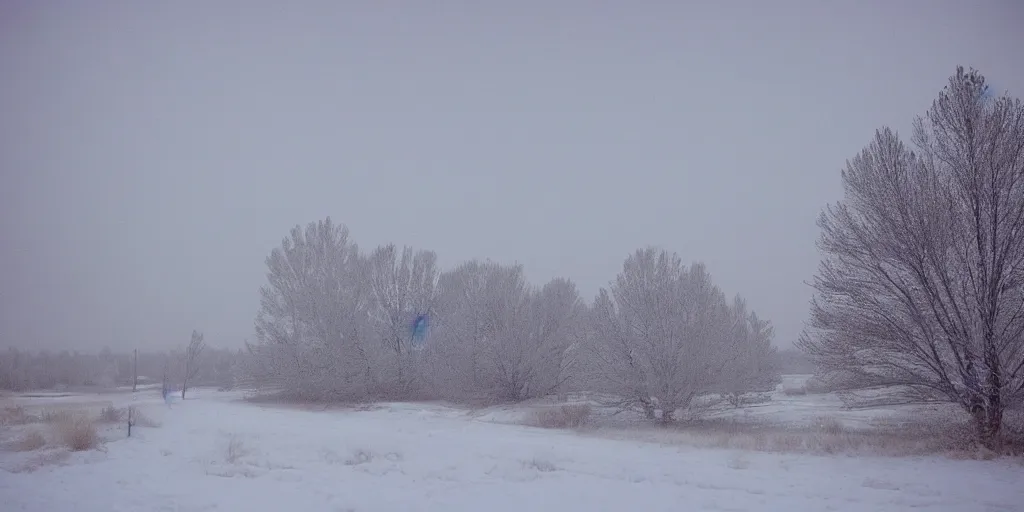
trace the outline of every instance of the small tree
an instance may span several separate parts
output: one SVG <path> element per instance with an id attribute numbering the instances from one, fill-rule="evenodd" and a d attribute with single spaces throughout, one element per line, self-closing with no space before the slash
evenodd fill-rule
<path id="1" fill-rule="evenodd" d="M 496 347 L 514 338 L 528 307 L 529 288 L 520 265 L 507 266 L 492 262 L 468 261 L 441 275 L 439 282 L 438 310 L 432 342 L 428 352 L 438 371 L 435 384 L 446 388 L 446 393 L 483 392 L 491 396 L 503 394 L 499 376 L 502 371 L 496 359 Z"/>
<path id="2" fill-rule="evenodd" d="M 755 312 L 748 312 L 745 301 L 737 296 L 731 308 L 734 341 L 740 349 L 735 351 L 727 365 L 725 371 L 729 378 L 724 380 L 722 390 L 725 397 L 734 407 L 742 406 L 742 395 L 752 391 L 769 391 L 782 380 L 776 362 L 776 348 L 772 345 L 774 329 L 769 321 L 761 319 Z"/>
<path id="3" fill-rule="evenodd" d="M 724 370 L 738 357 L 754 357 L 752 338 L 748 336 L 737 336 L 737 322 L 746 320 L 730 310 L 722 292 L 716 287 L 702 264 L 685 267 L 677 255 L 649 248 L 639 250 L 628 258 L 610 290 L 602 289 L 593 307 L 593 326 L 589 345 L 597 383 L 604 390 L 622 397 L 622 406 L 640 406 L 650 419 L 655 417 L 657 408 L 661 410 L 663 422 L 672 421 L 676 410 L 689 408 L 698 396 L 721 390 L 734 375 Z"/>
<path id="4" fill-rule="evenodd" d="M 554 279 L 539 289 L 529 289 L 516 307 L 501 306 L 501 311 L 512 316 L 504 318 L 486 346 L 486 355 L 498 398 L 515 401 L 547 395 L 556 391 L 568 376 L 572 361 L 569 357 L 569 348 L 575 340 L 578 330 L 578 322 L 582 315 L 583 306 L 575 285 L 567 279 Z"/>
<path id="5" fill-rule="evenodd" d="M 204 338 L 203 334 L 193 330 L 190 342 L 186 348 L 184 356 L 184 365 L 181 396 L 184 401 L 189 383 L 194 380 L 198 373 L 200 368 L 200 357 L 205 347 Z"/>
<path id="6" fill-rule="evenodd" d="M 991 97 L 982 75 L 959 67 L 926 115 L 915 124 L 914 153 L 889 129 L 878 130 L 872 143 L 848 164 L 842 174 L 845 199 L 825 210 L 819 220 L 823 260 L 813 284 L 817 294 L 811 308 L 811 324 L 798 343 L 825 370 L 850 372 L 860 386 L 898 386 L 916 400 L 946 399 L 960 405 L 974 421 L 979 442 L 992 448 L 996 443 L 1006 406 L 1024 395 L 1024 107 L 1018 99 Z"/>

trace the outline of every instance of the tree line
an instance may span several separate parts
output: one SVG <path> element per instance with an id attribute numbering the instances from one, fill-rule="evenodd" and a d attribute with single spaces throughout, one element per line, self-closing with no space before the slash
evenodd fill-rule
<path id="1" fill-rule="evenodd" d="M 158 351 L 139 351 L 137 355 L 133 352 L 113 352 L 107 347 L 96 353 L 83 353 L 76 351 L 28 351 L 11 348 L 0 352 L 0 389 L 14 391 L 50 390 L 96 388 L 131 387 L 135 382 L 136 370 L 141 385 L 164 383 L 165 379 L 176 387 L 207 386 L 230 389 L 234 384 L 236 367 L 243 355 L 240 350 L 208 348 L 196 352 L 194 344 L 192 352 L 185 345 L 184 350 Z"/>
<path id="2" fill-rule="evenodd" d="M 441 273 L 431 252 L 385 246 L 363 255 L 346 230 L 327 219 L 295 230 L 267 259 L 269 273 L 257 322 L 258 343 L 250 346 L 246 373 L 251 381 L 308 397 L 463 396 L 479 392 L 495 399 L 521 400 L 563 389 L 583 389 L 615 395 L 622 404 L 668 420 L 706 393 L 735 394 L 766 387 L 776 380 L 770 324 L 749 310 L 741 297 L 728 301 L 700 262 L 686 267 L 675 254 L 647 247 L 628 256 L 619 275 L 589 304 L 582 300 L 571 280 L 560 278 L 538 287 L 526 283 L 521 266 L 472 261 Z M 890 128 L 879 129 L 871 143 L 842 169 L 843 199 L 825 208 L 819 219 L 822 262 L 814 277 L 809 322 L 798 343 L 825 378 L 833 378 L 850 388 L 883 387 L 917 401 L 942 400 L 958 404 L 973 421 L 979 443 L 992 448 L 998 441 L 1006 409 L 1024 403 L 1024 107 L 1018 99 L 992 93 L 980 72 L 959 67 L 925 115 L 916 119 L 909 146 Z M 422 351 L 411 350 L 406 328 L 414 314 L 435 319 L 429 342 Z"/>
<path id="3" fill-rule="evenodd" d="M 521 401 L 576 389 L 605 393 L 669 422 L 674 412 L 707 393 L 736 393 L 771 388 L 776 380 L 771 323 L 758 317 L 739 296 L 731 300 L 715 285 L 703 264 L 684 265 L 676 254 L 652 248 L 639 249 L 625 260 L 621 274 L 588 305 L 571 280 L 559 277 L 537 287 L 526 280 L 522 265 L 473 260 L 446 271 L 439 268 L 435 252 L 385 245 L 365 253 L 352 241 L 348 229 L 328 218 L 295 229 L 267 258 L 268 284 L 261 289 L 261 307 L 256 320 L 256 342 L 248 345 L 242 373 L 248 385 L 269 389 L 305 400 L 442 399 L 455 400 Z M 415 346 L 411 328 L 415 318 L 428 317 L 430 326 L 422 347 Z"/>

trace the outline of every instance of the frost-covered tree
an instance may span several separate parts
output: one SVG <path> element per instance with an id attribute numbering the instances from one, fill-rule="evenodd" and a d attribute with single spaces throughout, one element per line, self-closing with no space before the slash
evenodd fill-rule
<path id="1" fill-rule="evenodd" d="M 568 374 L 569 347 L 578 331 L 577 326 L 583 307 L 574 285 L 569 280 L 557 279 L 538 290 L 527 284 L 521 265 L 503 265 L 492 262 L 469 261 L 441 275 L 435 325 L 428 348 L 435 383 L 447 393 L 480 394 L 498 400 L 520 400 L 552 393 Z"/>
<path id="2" fill-rule="evenodd" d="M 737 336 L 737 323 L 747 321 L 730 309 L 722 292 L 716 287 L 702 264 L 685 267 L 678 256 L 664 251 L 649 248 L 637 251 L 626 260 L 623 269 L 609 289 L 601 289 L 592 309 L 593 323 L 588 344 L 591 353 L 590 360 L 598 388 L 621 397 L 623 406 L 640 406 L 652 419 L 660 409 L 662 421 L 671 421 L 676 410 L 690 408 L 697 396 L 721 390 L 733 375 L 724 371 L 738 356 L 754 358 L 760 347 L 753 336 Z"/>
<path id="3" fill-rule="evenodd" d="M 959 68 L 925 115 L 916 122 L 913 141 L 917 151 L 912 151 L 889 129 L 878 130 L 873 141 L 842 171 L 845 199 L 825 210 L 819 220 L 823 260 L 814 282 L 816 296 L 811 309 L 812 322 L 799 343 L 826 370 L 852 372 L 862 386 L 899 386 L 921 400 L 939 397 L 958 403 L 974 420 L 979 442 L 992 447 L 997 441 L 1004 409 L 1024 394 L 1024 107 L 1018 99 L 991 96 L 981 74 Z"/>
<path id="4" fill-rule="evenodd" d="M 584 309 L 576 287 L 570 280 L 558 278 L 551 281 L 539 289 L 532 289 L 528 292 L 520 309 L 511 309 L 515 316 L 505 320 L 504 326 L 485 348 L 499 399 L 519 400 L 547 395 L 557 390 L 569 375 L 573 362 L 569 349 L 577 340 L 579 325 Z"/>
<path id="5" fill-rule="evenodd" d="M 754 311 L 748 311 L 746 303 L 742 298 L 736 297 L 730 309 L 732 326 L 731 335 L 742 350 L 737 350 L 728 362 L 724 371 L 730 377 L 722 382 L 721 391 L 732 405 L 737 406 L 742 405 L 742 395 L 751 391 L 769 391 L 782 380 L 776 364 L 776 349 L 772 343 L 774 338 L 774 329 L 770 322 L 760 318 Z"/>
<path id="6" fill-rule="evenodd" d="M 503 337 L 518 313 L 525 310 L 529 290 L 520 265 L 508 266 L 489 261 L 483 262 L 474 260 L 464 263 L 440 276 L 439 295 L 433 330 L 429 346 L 435 372 L 435 385 L 446 389 L 442 393 L 492 393 L 494 382 L 489 366 L 489 349 L 499 337 Z"/>
<path id="7" fill-rule="evenodd" d="M 184 356 L 183 363 L 181 398 L 184 400 L 189 384 L 193 381 L 200 371 L 200 358 L 202 353 L 205 348 L 204 335 L 196 330 L 193 330 L 190 341 L 186 348 Z"/>
<path id="8" fill-rule="evenodd" d="M 433 316 L 436 299 L 439 273 L 436 254 L 430 251 L 415 251 L 407 247 L 402 250 L 400 256 L 395 245 L 391 244 L 377 248 L 370 257 L 370 280 L 374 301 L 370 316 L 381 340 L 388 353 L 387 375 L 381 376 L 383 385 L 396 388 L 389 391 L 405 394 L 409 393 L 414 382 L 413 374 L 424 370 L 411 350 L 411 324 L 418 315 Z"/>
<path id="9" fill-rule="evenodd" d="M 366 278 L 368 265 L 350 240 L 347 228 L 335 224 L 328 218 L 308 225 L 304 231 L 297 225 L 267 259 L 268 284 L 261 289 L 261 307 L 256 320 L 257 345 L 249 345 L 251 356 L 246 362 L 247 375 L 255 384 L 274 387 L 309 398 L 365 397 L 374 384 L 375 376 L 367 350 L 366 335 L 369 311 L 374 299 Z"/>

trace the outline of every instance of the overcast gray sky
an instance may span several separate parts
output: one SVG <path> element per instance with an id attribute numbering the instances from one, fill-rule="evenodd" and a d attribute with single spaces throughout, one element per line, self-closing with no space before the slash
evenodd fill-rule
<path id="1" fill-rule="evenodd" d="M 960 64 L 981 69 L 998 89 L 1024 94 L 1024 4 L 1015 1 L 659 2 L 520 1 L 516 2 L 4 1 L 0 6 L 0 295 L 0 345 L 54 349 L 143 348 L 185 344 L 196 327 L 212 345 L 237 346 L 251 334 L 267 254 L 293 226 L 329 216 L 346 224 L 364 249 L 389 242 L 436 250 L 446 267 L 476 257 L 522 263 L 536 284 L 555 276 L 572 277 L 589 299 L 613 278 L 630 252 L 649 243 L 679 252 L 685 261 L 703 260 L 726 293 L 743 293 L 755 309 L 775 323 L 780 346 L 796 338 L 806 317 L 810 280 L 818 263 L 816 216 L 823 206 L 840 198 L 839 170 L 884 124 L 906 131 Z"/>

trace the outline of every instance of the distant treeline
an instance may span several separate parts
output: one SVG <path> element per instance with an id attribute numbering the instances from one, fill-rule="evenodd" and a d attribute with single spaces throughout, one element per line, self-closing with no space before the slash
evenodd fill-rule
<path id="1" fill-rule="evenodd" d="M 106 348 L 97 353 L 83 353 L 76 351 L 51 352 L 47 351 L 26 351 L 11 348 L 0 352 L 0 389 L 14 391 L 91 387 L 108 388 L 118 386 L 132 386 L 134 353 L 116 353 Z M 162 382 L 166 373 L 169 384 L 180 385 L 184 375 L 184 351 L 146 352 L 138 351 L 138 375 L 140 384 Z M 189 386 L 206 386 L 231 387 L 234 380 L 234 367 L 242 352 L 220 349 L 206 348 L 199 359 L 199 371 Z"/>

